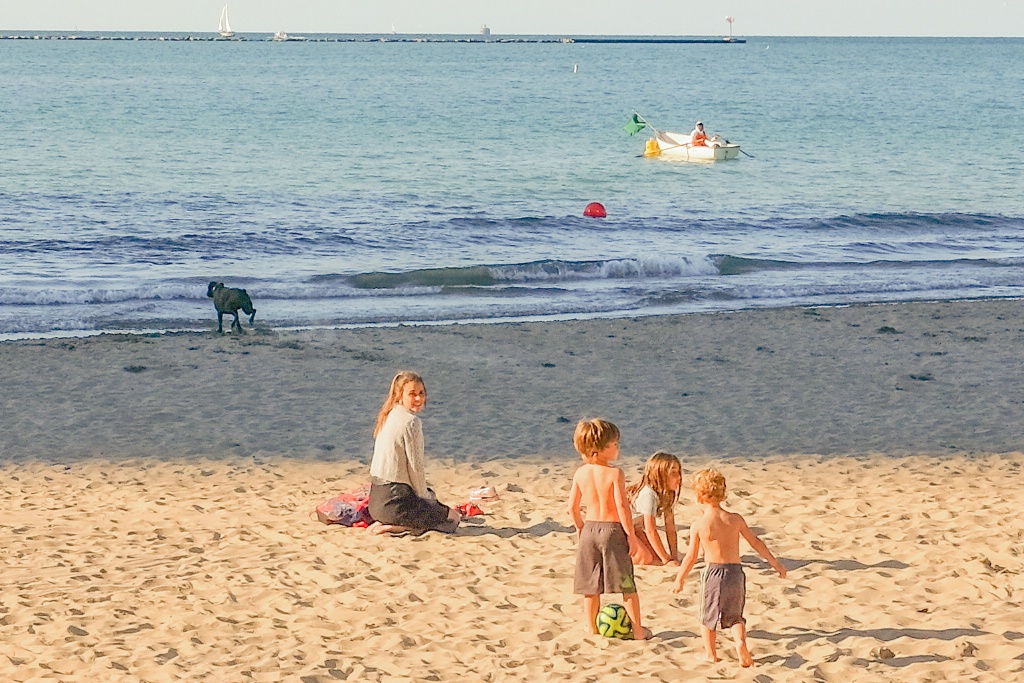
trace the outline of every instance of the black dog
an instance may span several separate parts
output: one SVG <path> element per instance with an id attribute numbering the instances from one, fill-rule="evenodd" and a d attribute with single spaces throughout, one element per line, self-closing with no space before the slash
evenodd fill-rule
<path id="1" fill-rule="evenodd" d="M 222 318 L 225 313 L 233 314 L 234 318 L 231 328 L 237 327 L 238 331 L 242 332 L 238 311 L 240 309 L 250 316 L 249 321 L 253 326 L 256 311 L 248 294 L 245 289 L 233 288 L 227 288 L 221 283 L 210 281 L 207 296 L 213 298 L 218 317 L 218 332 L 222 334 Z"/>

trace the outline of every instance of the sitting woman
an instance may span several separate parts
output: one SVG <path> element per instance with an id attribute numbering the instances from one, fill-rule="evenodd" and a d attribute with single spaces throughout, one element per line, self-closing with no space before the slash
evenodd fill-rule
<path id="1" fill-rule="evenodd" d="M 422 378 L 414 372 L 402 371 L 393 378 L 389 394 L 379 414 L 374 432 L 375 444 L 370 468 L 371 486 L 369 497 L 369 513 L 376 522 L 369 529 L 375 533 L 400 532 L 408 530 L 437 530 L 452 534 L 461 522 L 461 512 L 437 501 L 433 491 L 426 486 L 423 430 L 421 420 L 417 415 L 426 404 L 426 391 Z"/>

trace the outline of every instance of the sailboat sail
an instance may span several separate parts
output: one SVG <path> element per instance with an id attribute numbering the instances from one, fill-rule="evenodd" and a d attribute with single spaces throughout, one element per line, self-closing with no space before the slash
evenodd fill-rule
<path id="1" fill-rule="evenodd" d="M 222 37 L 233 37 L 235 33 L 231 30 L 228 18 L 228 9 L 226 3 L 220 17 L 218 31 Z"/>

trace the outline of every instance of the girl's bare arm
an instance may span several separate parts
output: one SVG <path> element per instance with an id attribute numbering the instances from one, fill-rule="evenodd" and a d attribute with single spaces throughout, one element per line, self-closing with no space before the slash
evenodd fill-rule
<path id="1" fill-rule="evenodd" d="M 679 557 L 678 544 L 678 534 L 675 521 L 674 513 L 670 510 L 665 513 L 665 527 L 668 546 L 671 561 L 677 561 Z"/>
<path id="2" fill-rule="evenodd" d="M 651 546 L 662 563 L 675 559 L 674 555 L 670 556 L 664 545 L 658 532 L 656 516 L 650 515 L 643 515 L 643 523 L 645 533 Z"/>

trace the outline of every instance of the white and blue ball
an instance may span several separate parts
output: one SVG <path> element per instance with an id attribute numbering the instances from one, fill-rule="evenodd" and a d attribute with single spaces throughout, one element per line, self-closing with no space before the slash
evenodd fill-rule
<path id="1" fill-rule="evenodd" d="M 603 636 L 611 638 L 628 639 L 633 639 L 633 630 L 632 623 L 625 608 L 618 604 L 608 604 L 601 609 L 596 618 L 596 625 L 598 633 Z"/>

